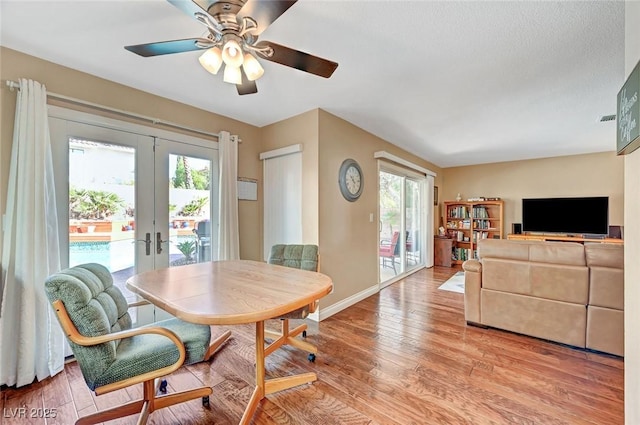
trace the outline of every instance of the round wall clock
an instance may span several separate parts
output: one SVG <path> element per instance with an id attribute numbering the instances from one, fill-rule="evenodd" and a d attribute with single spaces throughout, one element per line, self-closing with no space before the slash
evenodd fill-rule
<path id="1" fill-rule="evenodd" d="M 339 180 L 338 180 L 340 191 L 345 199 L 351 202 L 356 201 L 361 195 L 363 188 L 363 176 L 362 171 L 358 163 L 352 159 L 345 159 L 342 164 L 339 171 Z"/>

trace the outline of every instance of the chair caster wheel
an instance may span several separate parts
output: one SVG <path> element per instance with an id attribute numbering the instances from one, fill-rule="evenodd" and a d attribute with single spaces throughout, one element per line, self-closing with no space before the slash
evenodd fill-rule
<path id="1" fill-rule="evenodd" d="M 303 330 L 302 335 L 303 338 L 306 338 L 307 336 L 307 331 L 305 330 Z"/>
<path id="2" fill-rule="evenodd" d="M 313 362 L 315 362 L 316 356 L 314 353 L 310 353 L 308 356 L 308 361 Z"/>
<path id="3" fill-rule="evenodd" d="M 160 392 L 164 394 L 165 393 L 167 392 L 167 384 L 168 384 L 166 379 L 163 379 L 160 384 L 159 389 Z"/>
<path id="4" fill-rule="evenodd" d="M 209 396 L 204 396 L 206 397 L 202 397 L 202 403 L 203 407 L 207 408 L 210 407 L 210 401 Z"/>

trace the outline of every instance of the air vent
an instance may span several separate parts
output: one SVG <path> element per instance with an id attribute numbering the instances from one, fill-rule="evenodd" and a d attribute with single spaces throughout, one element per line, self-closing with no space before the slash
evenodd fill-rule
<path id="1" fill-rule="evenodd" d="M 615 114 L 613 115 L 606 115 L 601 117 L 599 121 L 602 122 L 613 121 L 616 119 L 616 115 Z"/>

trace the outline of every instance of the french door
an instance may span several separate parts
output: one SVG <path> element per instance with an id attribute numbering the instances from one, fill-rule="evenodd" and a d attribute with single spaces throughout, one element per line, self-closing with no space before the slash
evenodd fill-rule
<path id="1" fill-rule="evenodd" d="M 63 267 L 92 262 L 100 263 L 109 269 L 116 284 L 131 303 L 138 298 L 126 288 L 126 280 L 134 274 L 156 268 L 170 267 L 217 259 L 218 199 L 218 172 L 217 143 L 161 131 L 147 131 L 142 127 L 80 113 L 53 108 L 50 114 L 50 127 L 53 150 L 57 205 L 60 228 L 69 230 L 61 232 L 61 262 Z M 167 317 L 166 313 L 151 306 L 144 306 L 130 311 L 136 324 L 145 324 Z"/>
<path id="2" fill-rule="evenodd" d="M 426 224 L 425 191 L 426 181 L 425 177 L 405 169 L 388 164 L 380 165 L 379 174 L 379 281 L 382 287 L 395 281 L 397 277 L 425 265 L 425 246 Z"/>

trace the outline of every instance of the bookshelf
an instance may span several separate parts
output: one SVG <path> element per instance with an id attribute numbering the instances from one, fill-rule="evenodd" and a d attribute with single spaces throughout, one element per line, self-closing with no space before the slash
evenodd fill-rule
<path id="1" fill-rule="evenodd" d="M 468 259 L 477 258 L 477 240 L 489 238 L 498 239 L 503 239 L 503 217 L 504 201 L 500 200 L 484 201 L 445 201 L 445 228 L 447 235 L 455 241 L 452 250 L 452 259 L 454 264 L 461 264 Z"/>

